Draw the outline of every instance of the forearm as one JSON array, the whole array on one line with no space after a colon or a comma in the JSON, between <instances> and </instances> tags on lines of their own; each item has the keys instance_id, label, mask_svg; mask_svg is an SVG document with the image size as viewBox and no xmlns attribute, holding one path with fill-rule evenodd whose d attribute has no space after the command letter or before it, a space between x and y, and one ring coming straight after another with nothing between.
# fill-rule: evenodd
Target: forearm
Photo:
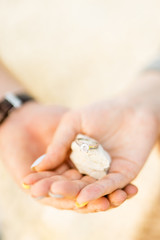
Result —
<instances>
[{"instance_id":1,"label":"forearm","mask_svg":"<svg viewBox=\"0 0 160 240\"><path fill-rule=\"evenodd\" d=\"M142 107L147 109L155 113L160 123L160 71L145 71L136 79L138 80L134 82L125 93L125 99L130 103L128 104L132 104L136 107Z\"/></svg>"},{"instance_id":2,"label":"forearm","mask_svg":"<svg viewBox=\"0 0 160 240\"><path fill-rule=\"evenodd\" d=\"M4 65L0 62L0 98L2 98L5 94L7 92L23 92L24 90L24 89L14 78L9 72Z\"/></svg>"}]
</instances>

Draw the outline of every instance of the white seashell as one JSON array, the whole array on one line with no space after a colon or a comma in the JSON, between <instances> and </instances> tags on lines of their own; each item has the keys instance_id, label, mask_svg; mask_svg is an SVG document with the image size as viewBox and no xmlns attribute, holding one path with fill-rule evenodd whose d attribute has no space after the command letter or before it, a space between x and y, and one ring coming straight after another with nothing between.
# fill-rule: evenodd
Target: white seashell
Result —
<instances>
[{"instance_id":1,"label":"white seashell","mask_svg":"<svg viewBox=\"0 0 160 240\"><path fill-rule=\"evenodd\" d=\"M85 135L79 134L78 134L75 140L72 142L71 147L72 151L70 157L71 160L80 173L88 175L96 179L99 179L107 175L111 162L111 158L109 154L104 150L101 144L98 144L96 140ZM77 139L81 139L79 140L77 142Z\"/></svg>"}]
</instances>

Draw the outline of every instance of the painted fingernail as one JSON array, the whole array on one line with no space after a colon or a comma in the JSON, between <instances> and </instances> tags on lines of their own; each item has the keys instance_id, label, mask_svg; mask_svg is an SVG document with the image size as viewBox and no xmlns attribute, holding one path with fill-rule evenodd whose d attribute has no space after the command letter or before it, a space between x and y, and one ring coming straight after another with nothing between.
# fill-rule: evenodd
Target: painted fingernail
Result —
<instances>
[{"instance_id":1,"label":"painted fingernail","mask_svg":"<svg viewBox=\"0 0 160 240\"><path fill-rule=\"evenodd\" d=\"M85 202L80 204L77 202L75 202L76 207L80 208L86 206L88 203L89 202Z\"/></svg>"},{"instance_id":2,"label":"painted fingernail","mask_svg":"<svg viewBox=\"0 0 160 240\"><path fill-rule=\"evenodd\" d=\"M50 197L59 199L64 198L64 196L60 194L55 194L51 192L48 193L48 194Z\"/></svg>"},{"instance_id":3,"label":"painted fingernail","mask_svg":"<svg viewBox=\"0 0 160 240\"><path fill-rule=\"evenodd\" d=\"M35 171L36 170L35 167L41 163L44 158L45 158L46 154L45 154L41 156L31 165L31 170Z\"/></svg>"},{"instance_id":4,"label":"painted fingernail","mask_svg":"<svg viewBox=\"0 0 160 240\"><path fill-rule=\"evenodd\" d=\"M30 189L30 185L28 185L24 183L23 182L22 187L25 189Z\"/></svg>"}]
</instances>

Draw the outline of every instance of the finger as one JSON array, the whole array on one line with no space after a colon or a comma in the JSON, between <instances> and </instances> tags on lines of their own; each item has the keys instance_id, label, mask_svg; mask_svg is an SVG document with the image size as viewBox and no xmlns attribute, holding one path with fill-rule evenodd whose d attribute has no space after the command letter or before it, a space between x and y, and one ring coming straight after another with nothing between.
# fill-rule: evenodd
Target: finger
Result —
<instances>
[{"instance_id":1,"label":"finger","mask_svg":"<svg viewBox=\"0 0 160 240\"><path fill-rule=\"evenodd\" d=\"M69 169L69 166L65 163L63 164L57 168L56 167L55 171L51 171L37 172L39 173L35 172L30 174L24 178L22 182L22 186L25 188L29 188L29 186L33 184L42 179L51 177L55 175L59 175L62 174Z\"/></svg>"},{"instance_id":2,"label":"finger","mask_svg":"<svg viewBox=\"0 0 160 240\"><path fill-rule=\"evenodd\" d=\"M127 193L124 191L120 189L117 190L112 193L108 195L108 200L109 198L110 203L113 207L117 207L121 205L127 198Z\"/></svg>"},{"instance_id":3,"label":"finger","mask_svg":"<svg viewBox=\"0 0 160 240\"><path fill-rule=\"evenodd\" d=\"M32 197L38 198L36 197L40 197L44 196L42 197L48 196L49 191L51 186L53 183L53 182L67 179L63 176L56 175L54 176L49 178L43 179L37 182L33 185L32 184L30 190Z\"/></svg>"},{"instance_id":4,"label":"finger","mask_svg":"<svg viewBox=\"0 0 160 240\"><path fill-rule=\"evenodd\" d=\"M45 173L44 175L43 172L41 172L33 174L31 175L35 175L32 177L36 177L36 174L38 179L39 177L39 181L36 179L37 180L32 187L31 190L32 195L36 196L34 197L42 196L46 196L50 190L52 184L56 182L57 182L57 187L59 181L64 183L63 185L65 189L67 184L67 189L69 189L71 181L68 180L78 180L83 177L82 176L77 170L73 169L72 169L63 173L63 175L57 175L57 173L54 173L54 175L44 179L40 179L40 177L45 177ZM49 175L50 172L46 172L46 176ZM56 194L55 192L55 195L60 194L58 190ZM91 179L92 179L91 177L90 181L91 183ZM36 186L35 184L36 183ZM63 197L63 194L62 195Z\"/></svg>"},{"instance_id":5,"label":"finger","mask_svg":"<svg viewBox=\"0 0 160 240\"><path fill-rule=\"evenodd\" d=\"M41 202L43 204L48 205L54 207L58 209L65 210L73 210L79 213L92 213L101 211L105 211L109 209L110 205L110 204L107 198L103 197L99 199L95 200L91 202L85 207L81 208L77 208L75 204L75 201L70 199L58 199L47 197L48 198L44 198L37 201Z\"/></svg>"},{"instance_id":6,"label":"finger","mask_svg":"<svg viewBox=\"0 0 160 240\"><path fill-rule=\"evenodd\" d=\"M59 174L61 174L68 170L69 170L70 167L69 167L67 163L64 163L62 164L54 170L58 173L57 174L61 175Z\"/></svg>"},{"instance_id":7,"label":"finger","mask_svg":"<svg viewBox=\"0 0 160 240\"><path fill-rule=\"evenodd\" d=\"M42 203L49 205L58 209L74 210L75 211L78 213L92 213L104 211L108 210L113 207L117 207L119 205L111 205L109 201L106 197L103 197L90 202L89 202L87 206L80 208L75 207L75 203L73 200L69 199L62 199L46 198L39 201L41 202L42 200ZM124 188L130 193L135 194L135 190L137 189L134 185L130 184ZM119 196L116 196L116 194L114 193L115 195L115 200L116 199L118 198L119 200ZM121 205L122 203L122 195L121 198ZM114 192L118 192L120 190L118 190ZM121 191L123 192L122 189ZM120 195L120 192L119 193Z\"/></svg>"},{"instance_id":8,"label":"finger","mask_svg":"<svg viewBox=\"0 0 160 240\"><path fill-rule=\"evenodd\" d=\"M74 180L78 180L82 178L82 175L78 170L74 169L70 169L66 171L62 174L62 175L69 179Z\"/></svg>"},{"instance_id":9,"label":"finger","mask_svg":"<svg viewBox=\"0 0 160 240\"><path fill-rule=\"evenodd\" d=\"M70 112L65 114L65 115L62 119L55 133L52 141L48 148L46 156L44 158L35 168L38 171L46 170L55 168L65 160L68 152L70 149L71 144L74 139L75 139L76 135L80 132L81 128L80 122L80 118L78 113L74 113Z\"/></svg>"},{"instance_id":10,"label":"finger","mask_svg":"<svg viewBox=\"0 0 160 240\"><path fill-rule=\"evenodd\" d=\"M108 210L110 208L110 204L108 199L104 197L97 199L88 203L88 205L82 208L75 208L75 211L79 213L92 213L104 211Z\"/></svg>"},{"instance_id":11,"label":"finger","mask_svg":"<svg viewBox=\"0 0 160 240\"><path fill-rule=\"evenodd\" d=\"M71 198L75 199L79 192L86 186L91 183L95 182L96 180L94 178L87 176L85 176L79 180L70 181L68 180L57 181L52 184L50 189L51 193L55 194L56 195L62 195L67 198Z\"/></svg>"},{"instance_id":12,"label":"finger","mask_svg":"<svg viewBox=\"0 0 160 240\"><path fill-rule=\"evenodd\" d=\"M126 192L127 196L128 199L133 197L134 196L138 193L138 188L134 185L132 184L128 184L123 190Z\"/></svg>"},{"instance_id":13,"label":"finger","mask_svg":"<svg viewBox=\"0 0 160 240\"><path fill-rule=\"evenodd\" d=\"M109 200L111 205L114 207L120 206L125 200L130 198L134 196L138 191L137 187L132 184L128 184L125 188L116 190L112 193L107 196Z\"/></svg>"},{"instance_id":14,"label":"finger","mask_svg":"<svg viewBox=\"0 0 160 240\"><path fill-rule=\"evenodd\" d=\"M136 175L136 167L137 167L134 163L119 159L118 161L113 160L111 166L110 173L101 179L83 188L79 194L77 198L77 203L82 204L85 202L89 202L89 201L97 199L105 195L109 194L118 189L122 189L123 188L130 182L131 182Z\"/></svg>"},{"instance_id":15,"label":"finger","mask_svg":"<svg viewBox=\"0 0 160 240\"><path fill-rule=\"evenodd\" d=\"M75 201L70 199L59 199L45 198L39 201L42 203L46 205L48 205L54 207L58 209L65 210L73 210L79 213L92 213L96 212L105 211L109 209L110 208L110 204L108 200L109 199L103 198L98 199L91 202L85 207L81 208L77 208L75 205Z\"/></svg>"},{"instance_id":16,"label":"finger","mask_svg":"<svg viewBox=\"0 0 160 240\"><path fill-rule=\"evenodd\" d=\"M105 211L109 209L110 208L110 204L107 198L103 197L100 198L95 200L94 200L88 203L87 207L90 212L96 211L97 212L101 211Z\"/></svg>"},{"instance_id":17,"label":"finger","mask_svg":"<svg viewBox=\"0 0 160 240\"><path fill-rule=\"evenodd\" d=\"M55 198L47 197L42 199L41 198L40 202L45 205L51 206L57 209L64 210L73 210L75 206L75 201L70 199L57 199Z\"/></svg>"},{"instance_id":18,"label":"finger","mask_svg":"<svg viewBox=\"0 0 160 240\"><path fill-rule=\"evenodd\" d=\"M23 184L30 186L31 185L35 184L36 182L41 180L42 179L51 177L58 174L56 173L58 172L52 171L53 172L49 171L44 172L32 173L27 176L23 179Z\"/></svg>"}]
</instances>

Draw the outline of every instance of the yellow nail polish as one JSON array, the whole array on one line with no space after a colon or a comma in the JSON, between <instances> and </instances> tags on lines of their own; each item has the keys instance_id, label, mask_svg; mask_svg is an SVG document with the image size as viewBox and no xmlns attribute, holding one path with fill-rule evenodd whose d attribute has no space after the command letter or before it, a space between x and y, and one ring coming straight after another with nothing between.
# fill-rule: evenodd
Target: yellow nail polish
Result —
<instances>
[{"instance_id":1,"label":"yellow nail polish","mask_svg":"<svg viewBox=\"0 0 160 240\"><path fill-rule=\"evenodd\" d=\"M33 171L36 171L35 167L36 167L41 163L44 158L45 158L46 154L45 154L41 156L34 162L33 163L31 166L31 170Z\"/></svg>"},{"instance_id":2,"label":"yellow nail polish","mask_svg":"<svg viewBox=\"0 0 160 240\"><path fill-rule=\"evenodd\" d=\"M42 172L44 170L38 170L37 168L33 167L30 169L35 172Z\"/></svg>"},{"instance_id":3,"label":"yellow nail polish","mask_svg":"<svg viewBox=\"0 0 160 240\"><path fill-rule=\"evenodd\" d=\"M36 171L35 167L31 167L31 169L32 171Z\"/></svg>"},{"instance_id":4,"label":"yellow nail polish","mask_svg":"<svg viewBox=\"0 0 160 240\"><path fill-rule=\"evenodd\" d=\"M83 202L85 203L80 204L77 202L75 203L76 207L80 208L85 206L89 203L87 202Z\"/></svg>"},{"instance_id":5,"label":"yellow nail polish","mask_svg":"<svg viewBox=\"0 0 160 240\"><path fill-rule=\"evenodd\" d=\"M22 187L25 189L30 189L30 185L28 185L24 183L23 182Z\"/></svg>"}]
</instances>

